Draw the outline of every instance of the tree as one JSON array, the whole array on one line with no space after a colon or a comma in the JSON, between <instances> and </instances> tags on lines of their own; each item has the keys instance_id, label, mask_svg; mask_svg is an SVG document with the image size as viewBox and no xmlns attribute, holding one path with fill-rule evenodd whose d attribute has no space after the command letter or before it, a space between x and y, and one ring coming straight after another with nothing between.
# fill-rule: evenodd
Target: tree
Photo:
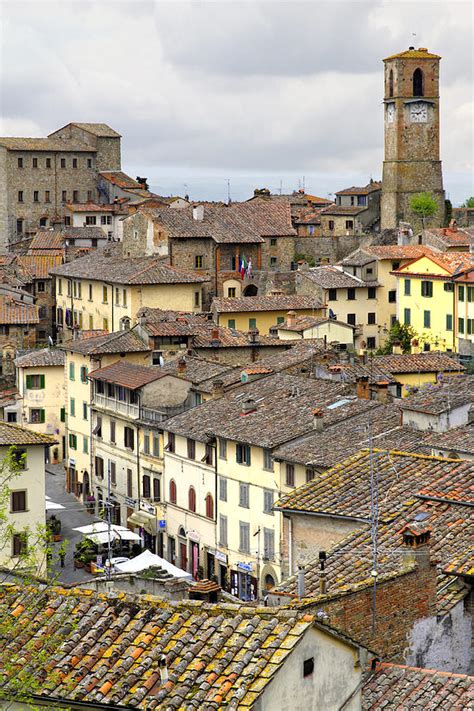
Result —
<instances>
[{"instance_id":1,"label":"tree","mask_svg":"<svg viewBox=\"0 0 474 711\"><path fill-rule=\"evenodd\" d=\"M427 217L432 217L438 211L439 207L434 197L429 192L423 192L412 196L410 200L410 206L412 211L421 218L423 227L425 230L425 221Z\"/></svg>"},{"instance_id":2,"label":"tree","mask_svg":"<svg viewBox=\"0 0 474 711\"><path fill-rule=\"evenodd\" d=\"M395 343L400 343L402 353L406 354L411 352L412 340L417 337L417 333L413 327L408 325L402 324L396 321L390 330L386 341L383 346L380 347L377 352L378 355L387 355L393 353L393 347Z\"/></svg>"},{"instance_id":3,"label":"tree","mask_svg":"<svg viewBox=\"0 0 474 711\"><path fill-rule=\"evenodd\" d=\"M462 203L461 207L466 208L474 208L474 197L470 196L472 197L467 198L463 204Z\"/></svg>"},{"instance_id":4,"label":"tree","mask_svg":"<svg viewBox=\"0 0 474 711\"><path fill-rule=\"evenodd\" d=\"M444 227L448 227L451 221L452 217L452 203L449 199L445 199L445 208Z\"/></svg>"}]
</instances>

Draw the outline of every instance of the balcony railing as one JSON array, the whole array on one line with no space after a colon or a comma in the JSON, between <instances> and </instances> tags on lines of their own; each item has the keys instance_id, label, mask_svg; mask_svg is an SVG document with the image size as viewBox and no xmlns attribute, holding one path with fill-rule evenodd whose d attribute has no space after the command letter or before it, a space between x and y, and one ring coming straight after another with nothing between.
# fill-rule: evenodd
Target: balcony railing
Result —
<instances>
[{"instance_id":1,"label":"balcony railing","mask_svg":"<svg viewBox=\"0 0 474 711\"><path fill-rule=\"evenodd\" d=\"M101 394L95 393L93 397L93 404L98 406L125 415L129 417L138 419L140 414L140 407L136 404L132 404L119 400Z\"/></svg>"}]
</instances>

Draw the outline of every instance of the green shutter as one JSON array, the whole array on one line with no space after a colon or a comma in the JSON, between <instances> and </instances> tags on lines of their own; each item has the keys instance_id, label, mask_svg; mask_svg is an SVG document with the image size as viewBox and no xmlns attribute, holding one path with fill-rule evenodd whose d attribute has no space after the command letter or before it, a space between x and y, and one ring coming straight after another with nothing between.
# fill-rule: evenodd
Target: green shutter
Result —
<instances>
[{"instance_id":1,"label":"green shutter","mask_svg":"<svg viewBox=\"0 0 474 711\"><path fill-rule=\"evenodd\" d=\"M42 374L40 376L40 389L44 389L45 387L45 376L46 375Z\"/></svg>"},{"instance_id":2,"label":"green shutter","mask_svg":"<svg viewBox=\"0 0 474 711\"><path fill-rule=\"evenodd\" d=\"M31 375L27 375L26 378L26 387L27 389L31 389L32 385L32 377Z\"/></svg>"},{"instance_id":3,"label":"green shutter","mask_svg":"<svg viewBox=\"0 0 474 711\"><path fill-rule=\"evenodd\" d=\"M70 363L69 366L69 378L72 382L75 378L75 367L74 363Z\"/></svg>"},{"instance_id":4,"label":"green shutter","mask_svg":"<svg viewBox=\"0 0 474 711\"><path fill-rule=\"evenodd\" d=\"M60 421L64 423L66 419L66 416L65 407L62 407L60 410Z\"/></svg>"},{"instance_id":5,"label":"green shutter","mask_svg":"<svg viewBox=\"0 0 474 711\"><path fill-rule=\"evenodd\" d=\"M40 423L44 423L45 421L45 411L46 410L42 409L40 411Z\"/></svg>"}]
</instances>

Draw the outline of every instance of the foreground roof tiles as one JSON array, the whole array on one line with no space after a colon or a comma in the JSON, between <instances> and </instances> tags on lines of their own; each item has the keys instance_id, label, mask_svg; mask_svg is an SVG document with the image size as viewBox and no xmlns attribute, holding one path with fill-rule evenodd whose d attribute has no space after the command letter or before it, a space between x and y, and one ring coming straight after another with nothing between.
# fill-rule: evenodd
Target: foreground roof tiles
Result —
<instances>
[{"instance_id":1,"label":"foreground roof tiles","mask_svg":"<svg viewBox=\"0 0 474 711\"><path fill-rule=\"evenodd\" d=\"M2 615L14 616L17 632L0 640L0 656L10 659L9 673L14 676L20 668L38 680L37 695L66 702L85 702L139 709L244 708L251 707L312 623L314 617L291 610L248 607L244 605L208 604L196 601L165 602L151 596L133 597L121 593L108 596L87 590L52 588L35 590L13 586L0 589L0 608ZM164 653L169 680L161 682L158 661ZM38 645L48 656L48 667L38 667Z\"/></svg>"},{"instance_id":2,"label":"foreground roof tiles","mask_svg":"<svg viewBox=\"0 0 474 711\"><path fill-rule=\"evenodd\" d=\"M462 375L457 376L449 376L441 380L436 384L427 384L423 386L415 393L403 399L400 403L400 407L405 410L437 415L449 411L467 404L474 401L474 376Z\"/></svg>"},{"instance_id":3,"label":"foreground roof tiles","mask_svg":"<svg viewBox=\"0 0 474 711\"><path fill-rule=\"evenodd\" d=\"M108 333L100 332L80 332L78 339L72 339L61 344L60 348L66 351L81 353L87 355L110 354L132 352L148 352L150 349L138 335L134 330Z\"/></svg>"},{"instance_id":4,"label":"foreground roof tiles","mask_svg":"<svg viewBox=\"0 0 474 711\"><path fill-rule=\"evenodd\" d=\"M45 434L35 432L17 425L3 422L0 422L0 446L25 445L49 445L57 443L54 438Z\"/></svg>"},{"instance_id":5,"label":"foreground roof tiles","mask_svg":"<svg viewBox=\"0 0 474 711\"><path fill-rule=\"evenodd\" d=\"M301 310L320 309L323 305L317 301L314 297L301 295L280 295L254 296L235 298L214 298L211 308L219 313L250 312L281 310Z\"/></svg>"},{"instance_id":6,"label":"foreground roof tiles","mask_svg":"<svg viewBox=\"0 0 474 711\"><path fill-rule=\"evenodd\" d=\"M4 296L0 296L0 324L16 325L23 324L34 324L39 323L38 310L36 305L17 301L10 297Z\"/></svg>"},{"instance_id":7,"label":"foreground roof tiles","mask_svg":"<svg viewBox=\"0 0 474 711\"><path fill-rule=\"evenodd\" d=\"M155 366L144 366L138 365L124 361L118 361L107 366L92 371L89 375L90 379L101 380L134 390L168 375L163 369Z\"/></svg>"},{"instance_id":8,"label":"foreground roof tiles","mask_svg":"<svg viewBox=\"0 0 474 711\"><path fill-rule=\"evenodd\" d=\"M33 350L16 358L15 365L22 368L33 367L56 366L63 366L65 362L65 355L63 351L49 348L38 350Z\"/></svg>"},{"instance_id":9,"label":"foreground roof tiles","mask_svg":"<svg viewBox=\"0 0 474 711\"><path fill-rule=\"evenodd\" d=\"M422 711L426 709L444 709L452 711L462 711L473 707L474 701L474 676L453 673L386 663L377 663L375 673L371 675L362 690L362 711L375 711L379 709L397 709L401 711Z\"/></svg>"}]
</instances>

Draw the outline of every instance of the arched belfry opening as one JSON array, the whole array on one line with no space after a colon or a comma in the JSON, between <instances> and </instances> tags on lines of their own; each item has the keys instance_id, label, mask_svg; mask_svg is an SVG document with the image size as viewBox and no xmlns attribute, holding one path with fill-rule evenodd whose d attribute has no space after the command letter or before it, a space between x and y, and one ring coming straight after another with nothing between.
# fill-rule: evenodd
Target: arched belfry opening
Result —
<instances>
[{"instance_id":1,"label":"arched belfry opening","mask_svg":"<svg viewBox=\"0 0 474 711\"><path fill-rule=\"evenodd\" d=\"M393 97L394 93L394 84L393 73L393 69L391 69L389 75L389 97Z\"/></svg>"},{"instance_id":2,"label":"arched belfry opening","mask_svg":"<svg viewBox=\"0 0 474 711\"><path fill-rule=\"evenodd\" d=\"M413 96L424 96L423 77L423 73L421 69L417 68L413 74Z\"/></svg>"}]
</instances>

